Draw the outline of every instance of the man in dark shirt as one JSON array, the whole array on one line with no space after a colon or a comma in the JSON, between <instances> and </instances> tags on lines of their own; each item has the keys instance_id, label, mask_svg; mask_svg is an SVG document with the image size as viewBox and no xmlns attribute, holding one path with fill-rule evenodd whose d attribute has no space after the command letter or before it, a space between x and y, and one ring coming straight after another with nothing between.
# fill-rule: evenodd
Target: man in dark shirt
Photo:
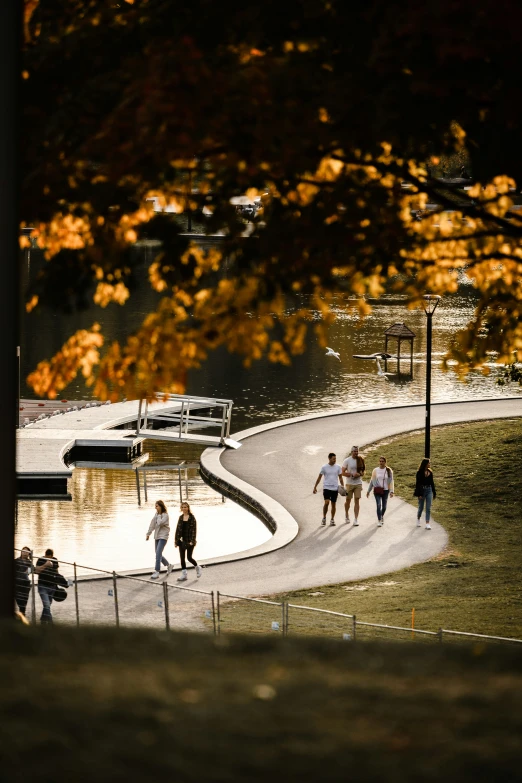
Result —
<instances>
[{"instance_id":1,"label":"man in dark shirt","mask_svg":"<svg viewBox=\"0 0 522 783\"><path fill-rule=\"evenodd\" d=\"M44 557L37 560L35 571L39 574L38 587L39 594L42 601L43 609L40 621L43 623L52 622L51 606L56 586L56 575L58 571L58 562L54 557L54 553L52 549L47 549Z\"/></svg>"}]
</instances>

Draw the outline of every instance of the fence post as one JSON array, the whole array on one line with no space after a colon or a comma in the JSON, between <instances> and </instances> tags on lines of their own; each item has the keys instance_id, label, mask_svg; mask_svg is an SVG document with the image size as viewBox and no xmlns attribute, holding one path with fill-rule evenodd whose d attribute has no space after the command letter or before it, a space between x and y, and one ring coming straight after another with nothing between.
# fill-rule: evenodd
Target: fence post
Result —
<instances>
[{"instance_id":1,"label":"fence post","mask_svg":"<svg viewBox=\"0 0 522 783\"><path fill-rule=\"evenodd\" d=\"M165 612L165 616L166 630L169 631L170 629L169 606L169 601L168 584L165 580L163 583L164 604Z\"/></svg>"},{"instance_id":2,"label":"fence post","mask_svg":"<svg viewBox=\"0 0 522 783\"><path fill-rule=\"evenodd\" d=\"M220 633L220 625L221 621L220 614L220 594L219 589L216 594L217 596L217 634L219 637Z\"/></svg>"},{"instance_id":3,"label":"fence post","mask_svg":"<svg viewBox=\"0 0 522 783\"><path fill-rule=\"evenodd\" d=\"M116 627L119 627L119 608L118 604L117 585L117 576L115 571L113 571L113 589L114 599L115 613Z\"/></svg>"},{"instance_id":4,"label":"fence post","mask_svg":"<svg viewBox=\"0 0 522 783\"><path fill-rule=\"evenodd\" d=\"M79 612L78 588L77 587L77 566L75 561L73 565L74 567L74 588L75 600L76 622L77 626L80 626Z\"/></svg>"},{"instance_id":5,"label":"fence post","mask_svg":"<svg viewBox=\"0 0 522 783\"><path fill-rule=\"evenodd\" d=\"M439 643L442 643L443 641L443 629L441 628L439 628L438 635L439 638L438 639Z\"/></svg>"},{"instance_id":6,"label":"fence post","mask_svg":"<svg viewBox=\"0 0 522 783\"><path fill-rule=\"evenodd\" d=\"M285 603L283 600L281 604L282 612L282 620L281 627L282 635L284 638L285 634Z\"/></svg>"},{"instance_id":7,"label":"fence post","mask_svg":"<svg viewBox=\"0 0 522 783\"><path fill-rule=\"evenodd\" d=\"M135 469L136 480L136 484L138 500L138 505L141 505L141 489L140 482L139 469L137 466Z\"/></svg>"},{"instance_id":8,"label":"fence post","mask_svg":"<svg viewBox=\"0 0 522 783\"><path fill-rule=\"evenodd\" d=\"M216 622L215 602L214 597L214 591L211 591L211 597L212 613L213 627L213 631L214 635L217 635Z\"/></svg>"},{"instance_id":9,"label":"fence post","mask_svg":"<svg viewBox=\"0 0 522 783\"><path fill-rule=\"evenodd\" d=\"M352 622L352 637L353 641L356 641L356 615L353 615Z\"/></svg>"},{"instance_id":10,"label":"fence post","mask_svg":"<svg viewBox=\"0 0 522 783\"><path fill-rule=\"evenodd\" d=\"M286 608L285 627L285 635L288 635L289 623L289 605L287 600L286 604Z\"/></svg>"},{"instance_id":11,"label":"fence post","mask_svg":"<svg viewBox=\"0 0 522 783\"><path fill-rule=\"evenodd\" d=\"M32 591L32 616L33 624L36 625L36 613L35 590L35 581L34 562L33 553L31 550L31 568L32 588L31 593Z\"/></svg>"}]
</instances>

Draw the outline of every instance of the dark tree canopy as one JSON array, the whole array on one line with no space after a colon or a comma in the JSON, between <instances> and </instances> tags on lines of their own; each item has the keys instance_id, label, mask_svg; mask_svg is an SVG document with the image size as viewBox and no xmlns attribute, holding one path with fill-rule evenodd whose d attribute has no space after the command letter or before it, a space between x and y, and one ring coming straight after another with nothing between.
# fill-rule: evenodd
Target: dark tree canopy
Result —
<instances>
[{"instance_id":1,"label":"dark tree canopy","mask_svg":"<svg viewBox=\"0 0 522 783\"><path fill-rule=\"evenodd\" d=\"M160 303L126 344L105 345L98 327L73 335L53 361L41 363L30 379L36 393L54 396L81 370L101 397L135 396L160 389L181 389L186 371L222 343L249 361L267 353L272 360L286 362L303 348L311 323L308 309L287 309L296 291L309 294L310 307L321 309L324 319L312 328L325 341L331 295L345 291L348 306L368 313L364 294L380 295L386 284L407 293L413 306L426 291L442 294L456 290L458 271L465 267L478 292L476 317L452 349L462 368L480 364L491 350L506 362L522 347L521 307L522 223L513 208L520 176L519 31L522 13L519 3L464 0L390 3L373 0L357 9L343 0L236 3L236 9L206 0L180 4L167 0L82 0L26 0L22 139L24 158L21 206L23 224L36 226L34 235L48 260L46 272L28 294L28 309L47 304L125 303L131 293L137 262L131 246L144 237L162 240L149 269L150 284L163 295ZM441 159L473 176L471 191L439 179ZM212 244L197 242L186 232L186 213L222 237ZM230 200L245 194L263 206L247 226ZM156 215L149 200L153 197L174 212Z\"/></svg>"}]
</instances>

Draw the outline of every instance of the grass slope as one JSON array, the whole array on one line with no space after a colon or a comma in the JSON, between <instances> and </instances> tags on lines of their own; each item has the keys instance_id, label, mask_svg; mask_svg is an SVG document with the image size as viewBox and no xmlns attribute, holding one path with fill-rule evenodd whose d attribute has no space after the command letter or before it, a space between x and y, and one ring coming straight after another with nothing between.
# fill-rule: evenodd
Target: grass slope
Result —
<instances>
[{"instance_id":1,"label":"grass slope","mask_svg":"<svg viewBox=\"0 0 522 783\"><path fill-rule=\"evenodd\" d=\"M522 462L520 456L522 419L512 419L454 425L435 428L432 433L432 458L437 494L432 516L445 527L449 535L449 545L446 551L432 560L389 575L365 580L356 584L329 585L290 593L274 598L357 615L359 620L409 627L414 607L416 627L428 630L448 629L522 638L522 595L520 579L520 566L522 558ZM365 452L368 474L377 463L379 454L384 454L394 470L396 493L416 506L413 496L414 480L424 449L424 433L391 439ZM224 629L250 631L269 628L267 610L239 603L224 608ZM350 629L344 622L312 613L304 614L294 610L290 617L290 631L306 633L329 633L337 636ZM363 498L362 503L374 503L374 498Z\"/></svg>"},{"instance_id":2,"label":"grass slope","mask_svg":"<svg viewBox=\"0 0 522 783\"><path fill-rule=\"evenodd\" d=\"M519 759L519 739L522 728L522 658L515 648L344 644L324 639L264 637L213 637L107 629L26 628L12 623L0 628L0 746L2 754L0 782L91 783L168 780L199 783L337 781L405 783L433 782L457 783L522 780Z\"/></svg>"}]
</instances>

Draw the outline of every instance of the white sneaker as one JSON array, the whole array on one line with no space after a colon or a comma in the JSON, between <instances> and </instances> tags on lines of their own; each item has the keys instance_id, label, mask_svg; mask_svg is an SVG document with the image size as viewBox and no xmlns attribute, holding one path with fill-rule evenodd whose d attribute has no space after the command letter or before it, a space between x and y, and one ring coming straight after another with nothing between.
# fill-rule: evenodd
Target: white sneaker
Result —
<instances>
[{"instance_id":1,"label":"white sneaker","mask_svg":"<svg viewBox=\"0 0 522 783\"><path fill-rule=\"evenodd\" d=\"M331 526L335 526L336 524L334 520L332 519L331 518L330 525Z\"/></svg>"},{"instance_id":2,"label":"white sneaker","mask_svg":"<svg viewBox=\"0 0 522 783\"><path fill-rule=\"evenodd\" d=\"M382 520L378 520L377 526L380 527L384 526L383 525L383 524Z\"/></svg>"},{"instance_id":3,"label":"white sneaker","mask_svg":"<svg viewBox=\"0 0 522 783\"><path fill-rule=\"evenodd\" d=\"M345 523L348 524L350 523L350 519L349 515L346 515L345 519Z\"/></svg>"},{"instance_id":4,"label":"white sneaker","mask_svg":"<svg viewBox=\"0 0 522 783\"><path fill-rule=\"evenodd\" d=\"M202 574L202 570L201 566L197 565L196 568L196 572L197 578L200 578Z\"/></svg>"},{"instance_id":5,"label":"white sneaker","mask_svg":"<svg viewBox=\"0 0 522 783\"><path fill-rule=\"evenodd\" d=\"M170 575L174 567L172 564L168 564L167 567L167 576Z\"/></svg>"},{"instance_id":6,"label":"white sneaker","mask_svg":"<svg viewBox=\"0 0 522 783\"><path fill-rule=\"evenodd\" d=\"M421 527L421 523L420 518L417 518L417 522L416 525L417 527Z\"/></svg>"},{"instance_id":7,"label":"white sneaker","mask_svg":"<svg viewBox=\"0 0 522 783\"><path fill-rule=\"evenodd\" d=\"M154 571L150 578L153 579L158 579L160 575L158 571Z\"/></svg>"},{"instance_id":8,"label":"white sneaker","mask_svg":"<svg viewBox=\"0 0 522 783\"><path fill-rule=\"evenodd\" d=\"M359 526L359 524L358 519L354 519L353 527L354 526Z\"/></svg>"},{"instance_id":9,"label":"white sneaker","mask_svg":"<svg viewBox=\"0 0 522 783\"><path fill-rule=\"evenodd\" d=\"M427 523L426 524L425 529L427 530L431 530L431 526L429 522Z\"/></svg>"},{"instance_id":10,"label":"white sneaker","mask_svg":"<svg viewBox=\"0 0 522 783\"><path fill-rule=\"evenodd\" d=\"M183 569L181 574L177 579L178 582L186 581L188 578L186 569Z\"/></svg>"},{"instance_id":11,"label":"white sneaker","mask_svg":"<svg viewBox=\"0 0 522 783\"><path fill-rule=\"evenodd\" d=\"M321 525L324 526L326 525L326 518L323 518L321 522Z\"/></svg>"}]
</instances>

